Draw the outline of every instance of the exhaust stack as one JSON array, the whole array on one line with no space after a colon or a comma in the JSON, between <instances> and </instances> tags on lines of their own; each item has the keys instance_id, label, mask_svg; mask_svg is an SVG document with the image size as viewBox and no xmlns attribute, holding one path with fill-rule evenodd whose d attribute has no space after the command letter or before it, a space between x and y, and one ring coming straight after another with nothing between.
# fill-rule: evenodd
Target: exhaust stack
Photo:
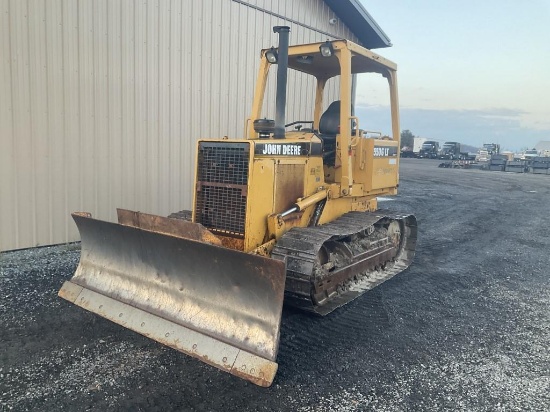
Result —
<instances>
[{"instance_id":1,"label":"exhaust stack","mask_svg":"<svg viewBox=\"0 0 550 412\"><path fill-rule=\"evenodd\" d=\"M276 101L276 112L275 119L274 138L279 139L285 139L285 121L286 99L288 60L289 37L290 27L286 26L273 26L273 32L279 34L278 59Z\"/></svg>"}]
</instances>

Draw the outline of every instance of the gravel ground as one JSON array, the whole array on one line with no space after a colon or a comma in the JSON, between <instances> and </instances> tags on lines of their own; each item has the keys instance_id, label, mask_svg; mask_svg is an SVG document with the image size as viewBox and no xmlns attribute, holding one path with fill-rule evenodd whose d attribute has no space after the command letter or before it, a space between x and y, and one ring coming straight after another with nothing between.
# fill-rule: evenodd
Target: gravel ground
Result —
<instances>
[{"instance_id":1,"label":"gravel ground","mask_svg":"<svg viewBox=\"0 0 550 412\"><path fill-rule=\"evenodd\" d=\"M271 388L259 388L133 333L57 298L57 291L64 280L71 278L79 259L79 244L27 250L0 254L0 410L63 410L140 411L197 410L303 411L398 411L402 410L541 411L550 410L550 253L549 221L550 176L437 168L437 161L402 159L400 194L392 200L381 202L381 207L415 213L419 223L418 253L411 268L327 317L320 318L284 308L278 374Z\"/></svg>"}]
</instances>

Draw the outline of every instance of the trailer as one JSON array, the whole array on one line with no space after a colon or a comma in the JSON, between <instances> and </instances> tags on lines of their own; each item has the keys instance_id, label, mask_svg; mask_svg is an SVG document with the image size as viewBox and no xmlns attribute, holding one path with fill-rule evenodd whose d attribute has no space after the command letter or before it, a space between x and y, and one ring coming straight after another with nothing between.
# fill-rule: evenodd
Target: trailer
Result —
<instances>
[{"instance_id":1,"label":"trailer","mask_svg":"<svg viewBox=\"0 0 550 412\"><path fill-rule=\"evenodd\" d=\"M505 167L505 172L523 173L528 169L527 164L525 160L507 160Z\"/></svg>"},{"instance_id":2,"label":"trailer","mask_svg":"<svg viewBox=\"0 0 550 412\"><path fill-rule=\"evenodd\" d=\"M540 156L533 158L533 159L530 163L528 170L530 173L537 174L550 174L550 157L547 157Z\"/></svg>"},{"instance_id":3,"label":"trailer","mask_svg":"<svg viewBox=\"0 0 550 412\"><path fill-rule=\"evenodd\" d=\"M506 167L507 161L507 156L498 154L493 154L489 160L488 166L488 170L493 171L504 171Z\"/></svg>"}]
</instances>

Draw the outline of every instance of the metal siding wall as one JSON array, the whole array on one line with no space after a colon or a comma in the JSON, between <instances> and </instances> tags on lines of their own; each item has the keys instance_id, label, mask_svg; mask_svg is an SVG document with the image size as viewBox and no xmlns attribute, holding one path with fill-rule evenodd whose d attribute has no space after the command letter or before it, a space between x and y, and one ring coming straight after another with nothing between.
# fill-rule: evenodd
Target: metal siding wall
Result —
<instances>
[{"instance_id":1,"label":"metal siding wall","mask_svg":"<svg viewBox=\"0 0 550 412\"><path fill-rule=\"evenodd\" d=\"M19 243L19 232L17 222L18 218L17 197L16 189L17 183L17 171L15 167L15 140L12 88L15 83L11 72L12 68L12 62L11 43L13 35L11 33L11 24L12 14L7 1L3 0L0 4L0 249Z\"/></svg>"},{"instance_id":2,"label":"metal siding wall","mask_svg":"<svg viewBox=\"0 0 550 412\"><path fill-rule=\"evenodd\" d=\"M14 236L16 245L36 239L36 216L34 212L35 180L30 166L34 166L34 149L33 134L31 122L31 98L30 94L31 80L29 65L30 55L28 12L26 2L11 1L8 6L10 54L11 92L12 128L12 135L2 136L2 147L5 140L12 139L12 153L8 163L13 169L13 199L2 199L2 204L10 202L12 215L1 215L2 223L0 229L4 241L4 229L13 218L15 226L15 233L9 234L6 240L10 241L9 235Z\"/></svg>"},{"instance_id":3,"label":"metal siding wall","mask_svg":"<svg viewBox=\"0 0 550 412\"><path fill-rule=\"evenodd\" d=\"M290 44L314 43L326 40L327 36L320 31L334 34L330 39L345 38L358 42L358 40L339 19L335 25L330 24L329 19L337 17L322 0L303 0L299 1L291 0L269 1L256 0L247 2L259 8L265 9L275 14L286 16L290 19L318 29L319 31L315 31L294 23L280 19L266 12L262 12L237 3L233 3L241 8L247 8L254 11L254 20L263 24L257 26L255 33L258 41L250 47L254 50L258 50L277 44L277 38L272 32L271 27L277 25L287 25L291 26ZM299 120L312 120L313 115L312 111L315 99L315 84L312 78L297 72L290 72L288 77L287 116L288 121ZM274 118L275 108L275 96L276 84L275 73L271 73L264 101L263 116ZM324 104L327 108L331 101L338 100L339 90L336 82L329 82L326 89ZM249 66L253 63L255 72L259 64L257 51L256 58L250 61ZM253 89L250 89L247 103L250 107ZM242 135L242 125L238 130L237 135ZM249 85L253 86L255 80L251 80Z\"/></svg>"},{"instance_id":4,"label":"metal siding wall","mask_svg":"<svg viewBox=\"0 0 550 412\"><path fill-rule=\"evenodd\" d=\"M269 11L265 12L231 0L78 0L0 0L0 251L78 240L78 233L69 215L71 211L88 211L98 218L116 220L116 206L165 215L191 206L193 193L195 141L202 137L242 138L245 120L249 115L259 62L259 49L278 44L272 25L291 25L291 44L324 41L328 36L269 14L276 13L334 35L357 40L341 22L331 26L327 21L335 15L322 0L255 0L247 3ZM313 81L300 74L289 76L288 120L309 120L314 99ZM272 74L265 101L265 113L275 113L275 75ZM339 90L332 85L326 96L335 99Z\"/></svg>"}]
</instances>

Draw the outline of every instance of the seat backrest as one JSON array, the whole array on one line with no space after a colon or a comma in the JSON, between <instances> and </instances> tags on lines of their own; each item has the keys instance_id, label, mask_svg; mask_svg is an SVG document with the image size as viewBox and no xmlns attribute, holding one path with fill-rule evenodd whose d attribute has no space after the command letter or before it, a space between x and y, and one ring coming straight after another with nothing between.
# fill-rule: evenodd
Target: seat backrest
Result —
<instances>
[{"instance_id":1,"label":"seat backrest","mask_svg":"<svg viewBox=\"0 0 550 412\"><path fill-rule=\"evenodd\" d=\"M320 134L335 135L339 133L340 119L340 101L339 100L332 102L326 110L322 115L320 119L319 126L319 130Z\"/></svg>"}]
</instances>

